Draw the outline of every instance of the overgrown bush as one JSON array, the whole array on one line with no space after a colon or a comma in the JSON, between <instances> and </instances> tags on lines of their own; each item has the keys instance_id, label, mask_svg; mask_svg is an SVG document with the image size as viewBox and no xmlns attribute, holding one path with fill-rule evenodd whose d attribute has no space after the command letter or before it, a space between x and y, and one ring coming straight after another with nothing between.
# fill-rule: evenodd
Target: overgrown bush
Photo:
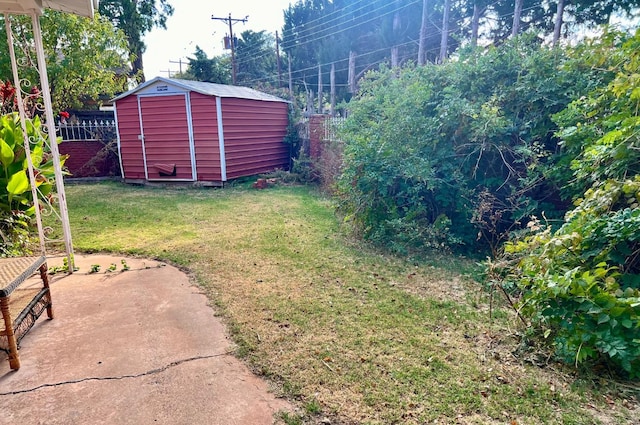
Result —
<instances>
[{"instance_id":1,"label":"overgrown bush","mask_svg":"<svg viewBox=\"0 0 640 425\"><path fill-rule=\"evenodd\" d=\"M594 183L611 178L622 178L640 173L640 153L637 148L638 115L637 104L640 94L637 70L639 66L640 37L637 32L634 38L619 32L606 32L602 37L588 42L571 51L572 55L580 57L582 60L572 62L573 66L589 67L600 72L593 78L598 84L593 84L592 90L579 97L566 108L552 117L559 129L560 149L555 161L555 167L548 172L549 177L562 187L563 196L572 201L581 197Z\"/></svg>"},{"instance_id":2,"label":"overgrown bush","mask_svg":"<svg viewBox=\"0 0 640 425\"><path fill-rule=\"evenodd\" d=\"M570 172L566 192L575 199L575 208L567 213L563 224L556 232L546 225L518 241L505 245L505 254L515 256L516 261L505 268L508 279L515 281L522 292L521 312L531 320L534 329L553 343L559 356L567 362L604 361L634 378L640 377L640 81L640 30L636 36L605 54L617 59L606 68L616 76L607 86L577 100L555 118L560 125L563 151L567 156L561 163L569 164L570 168L558 170L558 174Z\"/></svg>"},{"instance_id":3,"label":"overgrown bush","mask_svg":"<svg viewBox=\"0 0 640 425\"><path fill-rule=\"evenodd\" d=\"M345 144L343 173L339 183L340 211L368 238L401 252L411 249L448 246L482 247L496 251L512 230L522 227L527 216L545 211L548 216L561 218L567 204L560 198L557 185L545 179L558 147L554 133L557 128L550 117L589 90L597 72L590 67L567 66L568 62L584 60L542 46L534 36L524 36L497 47L460 52L458 59L445 64L395 70L385 69L369 73L361 83L361 90L349 105L350 114L343 128L342 137Z\"/></svg>"},{"instance_id":4,"label":"overgrown bush","mask_svg":"<svg viewBox=\"0 0 640 425\"><path fill-rule=\"evenodd\" d=\"M445 225L438 231L432 228L438 219L450 221L455 218L459 222L468 221L457 215L465 213L468 194L461 174L452 163L450 149L444 148L438 134L439 125L434 107L438 86L428 73L441 75L437 67L404 69L398 77L393 70L384 69L372 74L363 82L357 99L350 104L351 112L343 127L342 136L344 143L343 172L338 183L338 192L341 202L341 210L347 220L354 222L367 238L400 251L424 247L439 247L458 241Z\"/></svg>"},{"instance_id":5,"label":"overgrown bush","mask_svg":"<svg viewBox=\"0 0 640 425\"><path fill-rule=\"evenodd\" d=\"M0 250L0 256L12 256L28 253L31 231L34 224L32 219L35 215L35 207L28 174L28 164L24 144L23 130L17 113L10 113L0 117L0 161L1 165L0 178ZM31 155L36 175L37 193L45 202L53 202L52 192L54 183L54 171L52 159L46 148L45 136L42 132L40 118L36 117L25 122Z\"/></svg>"},{"instance_id":6,"label":"overgrown bush","mask_svg":"<svg viewBox=\"0 0 640 425\"><path fill-rule=\"evenodd\" d=\"M599 183L587 191L577 207L568 214L565 224L554 233L549 227L505 246L506 255L522 256L510 270L510 279L516 278L517 285L524 292L519 312L532 320L533 328L555 345L557 354L565 361L578 364L586 360L602 360L622 369L632 377L640 378L640 231L640 175L631 180L621 181L611 180Z\"/></svg>"},{"instance_id":7,"label":"overgrown bush","mask_svg":"<svg viewBox=\"0 0 640 425\"><path fill-rule=\"evenodd\" d=\"M497 47L460 53L456 60L443 65L371 72L361 84L361 90L350 105L351 113L344 126L344 167L339 183L340 211L364 236L398 252L424 248L483 243L497 255L504 241L510 239L491 271L520 297L519 312L534 332L553 344L559 357L569 362L603 361L634 378L640 377L640 48L640 32L633 36L607 31L602 37L574 48L548 49L527 35Z\"/></svg>"}]
</instances>

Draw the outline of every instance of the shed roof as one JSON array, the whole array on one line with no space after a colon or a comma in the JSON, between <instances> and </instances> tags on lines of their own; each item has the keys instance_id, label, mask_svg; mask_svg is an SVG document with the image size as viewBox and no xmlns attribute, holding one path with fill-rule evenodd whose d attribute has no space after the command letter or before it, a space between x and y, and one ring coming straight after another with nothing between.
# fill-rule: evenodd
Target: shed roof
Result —
<instances>
[{"instance_id":1,"label":"shed roof","mask_svg":"<svg viewBox=\"0 0 640 425\"><path fill-rule=\"evenodd\" d=\"M190 91L194 91L206 95L221 97L247 99L264 101L281 102L288 103L288 101L278 97L246 87L220 84L180 79L173 79L161 77L157 77L137 86L137 87L118 96L113 100L115 101L140 91L145 88L158 83L162 83L175 86L175 87Z\"/></svg>"},{"instance_id":2,"label":"shed roof","mask_svg":"<svg viewBox=\"0 0 640 425\"><path fill-rule=\"evenodd\" d=\"M39 13L46 8L71 13L82 16L89 17L93 17L94 10L98 8L98 0L0 0L0 13L21 14L28 14L34 12Z\"/></svg>"}]
</instances>

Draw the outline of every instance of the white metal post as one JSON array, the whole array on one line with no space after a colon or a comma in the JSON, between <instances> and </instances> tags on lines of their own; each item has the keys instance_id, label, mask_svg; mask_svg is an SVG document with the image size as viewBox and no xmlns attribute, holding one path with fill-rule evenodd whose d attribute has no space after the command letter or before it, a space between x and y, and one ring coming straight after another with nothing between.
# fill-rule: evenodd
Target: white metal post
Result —
<instances>
[{"instance_id":1,"label":"white metal post","mask_svg":"<svg viewBox=\"0 0 640 425\"><path fill-rule=\"evenodd\" d=\"M62 172L60 163L60 159L56 137L56 132L49 85L45 59L41 28L38 14L34 12L31 14L40 80L45 110L46 122L50 144L50 149L53 157L53 161L60 214L62 225L68 263L69 273L73 273L74 268L73 251L70 227Z\"/></svg>"}]
</instances>

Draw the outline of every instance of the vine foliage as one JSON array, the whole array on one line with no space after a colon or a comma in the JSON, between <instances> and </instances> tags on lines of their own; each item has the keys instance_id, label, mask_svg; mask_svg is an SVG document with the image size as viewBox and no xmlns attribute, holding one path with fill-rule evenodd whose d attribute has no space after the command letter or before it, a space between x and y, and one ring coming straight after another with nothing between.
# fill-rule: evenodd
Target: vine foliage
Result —
<instances>
[{"instance_id":1,"label":"vine foliage","mask_svg":"<svg viewBox=\"0 0 640 425\"><path fill-rule=\"evenodd\" d=\"M558 134L563 139L563 147L572 175L566 188L574 200L575 207L567 213L561 227L553 232L550 227L533 222L531 233L506 245L504 254L518 260L507 270L511 280L516 282L523 294L521 309L531 320L535 330L552 342L559 356L569 362L599 361L607 363L632 378L640 378L640 85L640 31L608 54L619 59L606 70L616 75L610 83L575 101L554 118L560 127Z\"/></svg>"}]
</instances>

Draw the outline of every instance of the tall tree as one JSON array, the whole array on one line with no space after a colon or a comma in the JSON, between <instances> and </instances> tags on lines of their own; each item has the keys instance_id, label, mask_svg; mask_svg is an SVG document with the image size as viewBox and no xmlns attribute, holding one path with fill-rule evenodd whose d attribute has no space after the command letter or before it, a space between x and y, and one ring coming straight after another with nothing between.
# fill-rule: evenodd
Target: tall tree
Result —
<instances>
[{"instance_id":1,"label":"tall tree","mask_svg":"<svg viewBox=\"0 0 640 425\"><path fill-rule=\"evenodd\" d=\"M107 20L97 15L92 20L74 15L47 10L40 19L51 94L54 109L59 110L87 107L99 100L101 96L112 96L126 88L127 79L124 73L126 61L127 47L124 35ZM20 67L21 78L35 86L40 81L36 68L31 65L37 61L33 48L34 42L30 19L24 16L14 16L10 18L15 39L17 60L28 67ZM0 55L0 77L3 81L13 80L10 61L8 55ZM8 52L5 30L4 19L0 17L0 51ZM31 89L23 86L22 89Z\"/></svg>"},{"instance_id":2,"label":"tall tree","mask_svg":"<svg viewBox=\"0 0 640 425\"><path fill-rule=\"evenodd\" d=\"M451 0L444 0L442 26L441 42L439 59L440 63L444 62L447 56L448 41L449 31L449 17L451 6Z\"/></svg>"},{"instance_id":3,"label":"tall tree","mask_svg":"<svg viewBox=\"0 0 640 425\"><path fill-rule=\"evenodd\" d=\"M400 47L399 47L397 39L401 30L402 23L401 18L402 0L396 0L395 5L396 9L393 16L393 38L396 39L396 43L393 44L391 48L391 67L394 68L399 66L399 51Z\"/></svg>"},{"instance_id":4,"label":"tall tree","mask_svg":"<svg viewBox=\"0 0 640 425\"><path fill-rule=\"evenodd\" d=\"M146 46L143 41L143 36L155 27L166 28L166 21L168 17L172 15L174 10L167 0L101 0L99 6L99 12L110 20L118 28L123 31L126 36L131 56L132 67L131 74L140 82L144 81L142 54L145 52Z\"/></svg>"},{"instance_id":5,"label":"tall tree","mask_svg":"<svg viewBox=\"0 0 640 425\"><path fill-rule=\"evenodd\" d=\"M181 78L199 81L223 84L229 84L231 81L231 67L229 55L218 56L212 58L208 58L205 52L197 45L193 57L189 57L189 65L185 73L179 75Z\"/></svg>"},{"instance_id":6,"label":"tall tree","mask_svg":"<svg viewBox=\"0 0 640 425\"><path fill-rule=\"evenodd\" d=\"M320 40L326 36L321 25L322 11L322 2L308 0L304 0L291 5L284 12L284 20L282 48L291 59L294 81L298 82L301 80L305 83L314 78L317 64L317 53L320 48Z\"/></svg>"},{"instance_id":7,"label":"tall tree","mask_svg":"<svg viewBox=\"0 0 640 425\"><path fill-rule=\"evenodd\" d=\"M488 2L489 6L487 12L488 16L494 16L497 20L488 34L495 42L501 42L512 36L519 34L533 28L537 29L541 33L549 33L553 28L554 7L547 7L548 3L537 0L505 0L498 2Z\"/></svg>"},{"instance_id":8,"label":"tall tree","mask_svg":"<svg viewBox=\"0 0 640 425\"><path fill-rule=\"evenodd\" d=\"M421 24L419 38L418 58L417 63L420 67L425 64L425 47L427 35L428 15L428 0L423 0L422 12L421 19Z\"/></svg>"},{"instance_id":9,"label":"tall tree","mask_svg":"<svg viewBox=\"0 0 640 425\"><path fill-rule=\"evenodd\" d=\"M355 43L352 37L359 22L354 20L357 13L365 13L365 9L369 8L370 4L351 0L335 0L331 2L324 0L304 0L291 5L284 13L285 23L283 29L283 40L281 46L291 61L292 69L291 81L308 90L317 91L319 79L318 68L318 63L325 65L336 62L336 80L346 82L349 51ZM322 73L326 73L329 67L324 67ZM320 79L329 75L321 75Z\"/></svg>"},{"instance_id":10,"label":"tall tree","mask_svg":"<svg viewBox=\"0 0 640 425\"><path fill-rule=\"evenodd\" d=\"M514 10L513 14L512 35L513 36L517 36L519 32L522 12L524 0L515 0Z\"/></svg>"},{"instance_id":11,"label":"tall tree","mask_svg":"<svg viewBox=\"0 0 640 425\"><path fill-rule=\"evenodd\" d=\"M275 86L277 83L277 69L275 40L274 36L266 31L255 32L251 30L247 30L242 32L236 43L235 50L235 54L237 74L237 83L245 85L264 84L270 84Z\"/></svg>"},{"instance_id":12,"label":"tall tree","mask_svg":"<svg viewBox=\"0 0 640 425\"><path fill-rule=\"evenodd\" d=\"M491 6L491 0L472 0L472 4L468 6L472 11L471 20L471 28L470 41L472 46L477 46L479 36L480 36L481 19L484 17Z\"/></svg>"},{"instance_id":13,"label":"tall tree","mask_svg":"<svg viewBox=\"0 0 640 425\"><path fill-rule=\"evenodd\" d=\"M563 20L564 11L565 5L565 0L558 0L556 16L555 20L553 40L552 42L553 46L557 45L560 37Z\"/></svg>"},{"instance_id":14,"label":"tall tree","mask_svg":"<svg viewBox=\"0 0 640 425\"><path fill-rule=\"evenodd\" d=\"M472 46L477 46L477 44L479 33L479 23L481 11L477 1L474 1L473 6L473 10L471 34L471 42Z\"/></svg>"}]
</instances>

